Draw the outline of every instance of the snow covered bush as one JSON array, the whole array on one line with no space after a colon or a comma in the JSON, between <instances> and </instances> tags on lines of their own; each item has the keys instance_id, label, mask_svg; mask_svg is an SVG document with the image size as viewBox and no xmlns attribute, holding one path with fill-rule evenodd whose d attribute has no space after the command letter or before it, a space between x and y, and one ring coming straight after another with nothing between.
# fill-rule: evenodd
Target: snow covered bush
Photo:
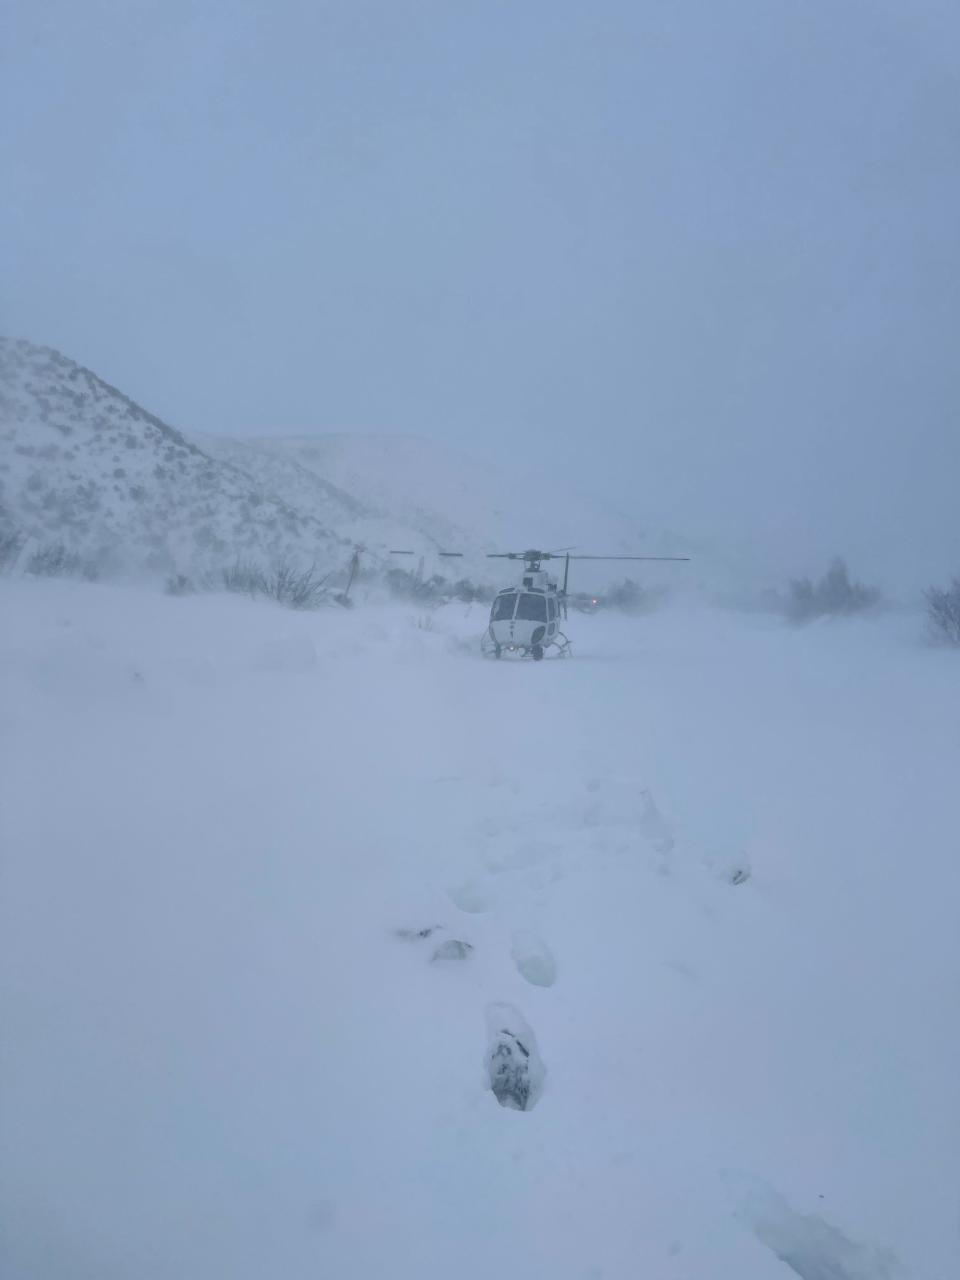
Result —
<instances>
[{"instance_id":1,"label":"snow covered bush","mask_svg":"<svg viewBox=\"0 0 960 1280\"><path fill-rule=\"evenodd\" d=\"M468 579L460 579L453 586L451 590L453 598L465 603L486 602L496 593L492 588L470 582Z\"/></svg>"},{"instance_id":2,"label":"snow covered bush","mask_svg":"<svg viewBox=\"0 0 960 1280\"><path fill-rule=\"evenodd\" d=\"M494 593L494 589L464 578L452 583L441 575L435 574L425 580L419 573L399 568L387 570L385 577L386 584L393 595L399 599L431 604L441 604L456 600L466 603L487 602Z\"/></svg>"},{"instance_id":3,"label":"snow covered bush","mask_svg":"<svg viewBox=\"0 0 960 1280\"><path fill-rule=\"evenodd\" d=\"M439 603L445 602L450 597L450 584L445 578L436 574L425 580L417 573L398 568L389 570L386 575L386 582L392 594L400 599Z\"/></svg>"},{"instance_id":4,"label":"snow covered bush","mask_svg":"<svg viewBox=\"0 0 960 1280\"><path fill-rule=\"evenodd\" d=\"M23 536L17 531L13 529L0 530L0 573L14 567L22 549L24 541Z\"/></svg>"},{"instance_id":5,"label":"snow covered bush","mask_svg":"<svg viewBox=\"0 0 960 1280\"><path fill-rule=\"evenodd\" d=\"M956 576L948 588L931 588L926 592L928 629L931 636L935 641L960 647L960 576Z\"/></svg>"},{"instance_id":6,"label":"snow covered bush","mask_svg":"<svg viewBox=\"0 0 960 1280\"><path fill-rule=\"evenodd\" d=\"M59 578L80 577L90 582L98 578L99 572L95 562L82 556L66 547L64 543L58 542L44 545L31 554L26 565L25 572L34 576Z\"/></svg>"},{"instance_id":7,"label":"snow covered bush","mask_svg":"<svg viewBox=\"0 0 960 1280\"><path fill-rule=\"evenodd\" d=\"M668 593L664 587L654 588L645 587L627 577L623 582L612 587L603 598L604 605L630 614L650 613L662 604Z\"/></svg>"},{"instance_id":8,"label":"snow covered bush","mask_svg":"<svg viewBox=\"0 0 960 1280\"><path fill-rule=\"evenodd\" d=\"M192 580L186 575L181 573L168 577L165 586L165 590L168 595L179 596L184 596L192 594L196 591L196 587Z\"/></svg>"},{"instance_id":9,"label":"snow covered bush","mask_svg":"<svg viewBox=\"0 0 960 1280\"><path fill-rule=\"evenodd\" d=\"M807 578L793 580L790 584L788 596L784 606L786 615L790 621L800 624L822 617L846 616L869 609L877 605L881 598L879 590L851 580L847 567L842 558L837 558L819 581L814 582Z\"/></svg>"}]
</instances>

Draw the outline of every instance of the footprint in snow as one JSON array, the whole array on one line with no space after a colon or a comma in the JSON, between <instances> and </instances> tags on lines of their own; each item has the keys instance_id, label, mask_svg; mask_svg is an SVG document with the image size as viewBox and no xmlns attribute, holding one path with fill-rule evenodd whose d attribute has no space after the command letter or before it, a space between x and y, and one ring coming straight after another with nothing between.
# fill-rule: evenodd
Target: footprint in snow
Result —
<instances>
[{"instance_id":1,"label":"footprint in snow","mask_svg":"<svg viewBox=\"0 0 960 1280\"><path fill-rule=\"evenodd\" d=\"M500 1105L506 1108L522 1111L533 1109L542 1094L546 1071L539 1052L533 1031L516 1008L510 1004L498 1003L487 1006L487 1046L486 1064L490 1087Z\"/></svg>"},{"instance_id":2,"label":"footprint in snow","mask_svg":"<svg viewBox=\"0 0 960 1280\"><path fill-rule=\"evenodd\" d=\"M526 930L514 933L511 948L511 955L520 974L532 985L548 988L552 986L556 980L557 972L555 959L548 945L536 934Z\"/></svg>"},{"instance_id":3,"label":"footprint in snow","mask_svg":"<svg viewBox=\"0 0 960 1280\"><path fill-rule=\"evenodd\" d=\"M891 1251L857 1243L817 1214L800 1214L774 1188L749 1175L729 1173L723 1176L728 1188L739 1204L736 1216L752 1230L757 1239L802 1280L899 1280L904 1273Z\"/></svg>"},{"instance_id":4,"label":"footprint in snow","mask_svg":"<svg viewBox=\"0 0 960 1280\"><path fill-rule=\"evenodd\" d=\"M447 893L455 906L465 913L474 914L480 914L492 910L496 905L497 900L496 895L488 886L477 880L470 880L450 888Z\"/></svg>"},{"instance_id":5,"label":"footprint in snow","mask_svg":"<svg viewBox=\"0 0 960 1280\"><path fill-rule=\"evenodd\" d=\"M731 885L738 886L747 882L752 877L752 868L747 854L742 849L727 849L720 851L713 851L704 855L701 861L703 866L715 877Z\"/></svg>"},{"instance_id":6,"label":"footprint in snow","mask_svg":"<svg viewBox=\"0 0 960 1280\"><path fill-rule=\"evenodd\" d=\"M460 939L449 939L438 946L431 957L432 962L460 961L468 958L473 949L473 945Z\"/></svg>"}]
</instances>

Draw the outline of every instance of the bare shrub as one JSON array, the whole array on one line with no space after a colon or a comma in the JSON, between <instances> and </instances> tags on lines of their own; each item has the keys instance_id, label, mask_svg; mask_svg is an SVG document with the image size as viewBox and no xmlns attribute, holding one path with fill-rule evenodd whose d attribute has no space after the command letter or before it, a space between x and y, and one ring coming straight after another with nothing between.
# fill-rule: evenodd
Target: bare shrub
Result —
<instances>
[{"instance_id":1,"label":"bare shrub","mask_svg":"<svg viewBox=\"0 0 960 1280\"><path fill-rule=\"evenodd\" d=\"M927 621L929 634L934 641L960 647L960 576L956 576L947 588L930 588L925 594L927 605Z\"/></svg>"},{"instance_id":2,"label":"bare shrub","mask_svg":"<svg viewBox=\"0 0 960 1280\"><path fill-rule=\"evenodd\" d=\"M299 572L287 563L283 563L265 578L265 594L286 606L298 609L309 609L318 607L323 601L326 593L325 584L330 574L318 576L315 563L305 570Z\"/></svg>"},{"instance_id":3,"label":"bare shrub","mask_svg":"<svg viewBox=\"0 0 960 1280\"><path fill-rule=\"evenodd\" d=\"M234 564L222 571L222 585L229 592L246 595L252 598L262 595L267 594L266 576L262 568L253 562L237 560Z\"/></svg>"},{"instance_id":4,"label":"bare shrub","mask_svg":"<svg viewBox=\"0 0 960 1280\"><path fill-rule=\"evenodd\" d=\"M816 582L803 578L791 581L784 609L789 621L800 624L822 617L848 616L875 607L882 597L879 590L851 580L845 562L838 557L823 576Z\"/></svg>"},{"instance_id":5,"label":"bare shrub","mask_svg":"<svg viewBox=\"0 0 960 1280\"><path fill-rule=\"evenodd\" d=\"M299 609L314 609L326 601L326 584L329 575L318 576L315 563L305 570L299 570L284 561L272 570L265 570L253 562L239 560L222 572L222 584L227 591L247 595L253 598L264 597L272 599L288 607Z\"/></svg>"}]
</instances>

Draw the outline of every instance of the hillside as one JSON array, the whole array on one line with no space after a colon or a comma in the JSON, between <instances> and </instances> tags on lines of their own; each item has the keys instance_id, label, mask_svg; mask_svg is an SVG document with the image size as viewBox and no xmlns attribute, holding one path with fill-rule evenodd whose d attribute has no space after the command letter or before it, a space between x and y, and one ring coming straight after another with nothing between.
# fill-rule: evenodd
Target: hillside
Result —
<instances>
[{"instance_id":1,"label":"hillside","mask_svg":"<svg viewBox=\"0 0 960 1280\"><path fill-rule=\"evenodd\" d=\"M318 434L304 437L240 439L178 432L89 370L51 349L0 337L0 526L17 530L33 548L62 543L101 574L119 571L153 573L216 571L240 557L271 565L285 559L326 569L342 567L354 543L368 548L368 565L416 565L417 561L390 561L390 548L414 550L428 575L439 571L490 583L501 576L484 554L495 549L576 544L585 551L682 555L687 549L680 539L646 532L639 521L563 488L543 476L523 474L509 465L480 462L441 445L411 436ZM588 586L592 588L626 568L592 566ZM445 562L435 556L439 548L464 552L463 561Z\"/></svg>"},{"instance_id":2,"label":"hillside","mask_svg":"<svg viewBox=\"0 0 960 1280\"><path fill-rule=\"evenodd\" d=\"M408 535L404 544L421 553L437 548L464 552L463 570L476 579L496 576L485 556L486 552L534 545L554 547L576 544L583 549L622 554L685 554L689 548L682 539L645 530L640 522L549 478L512 467L508 457L500 465L481 461L417 436L380 434L320 434L308 436L230 440L202 437L203 448L248 470L261 484L278 483L280 491L298 504L305 476L341 494L348 493L362 504L367 522L373 517L391 520ZM590 573L594 579L605 572L595 565ZM623 566L609 571L623 577ZM444 567L437 561L427 571Z\"/></svg>"},{"instance_id":3,"label":"hillside","mask_svg":"<svg viewBox=\"0 0 960 1280\"><path fill-rule=\"evenodd\" d=\"M252 440L202 434L192 437L209 456L244 473L261 492L280 498L293 509L308 513L324 525L334 529L350 544L362 545L377 559L383 557L383 564L396 562L385 560L392 548L410 548L427 557L441 547L441 540L435 536L429 519L413 525L370 503L362 479L353 493L331 482L305 449L303 459L289 446L300 442L281 438ZM376 476L377 465L370 470Z\"/></svg>"},{"instance_id":4,"label":"hillside","mask_svg":"<svg viewBox=\"0 0 960 1280\"><path fill-rule=\"evenodd\" d=\"M47 347L0 338L0 518L38 545L61 541L103 571L114 569L165 570L217 566L239 555L270 560L293 554L302 559L344 558L347 538L311 512L296 509L277 494L263 492L245 472L221 459L216 459L90 371Z\"/></svg>"}]
</instances>

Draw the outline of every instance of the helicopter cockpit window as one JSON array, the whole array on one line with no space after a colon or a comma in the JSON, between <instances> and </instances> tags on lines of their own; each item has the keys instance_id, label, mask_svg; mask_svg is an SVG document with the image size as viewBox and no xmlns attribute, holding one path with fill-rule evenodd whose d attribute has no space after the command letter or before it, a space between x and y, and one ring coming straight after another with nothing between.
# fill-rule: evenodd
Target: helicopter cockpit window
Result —
<instances>
[{"instance_id":1,"label":"helicopter cockpit window","mask_svg":"<svg viewBox=\"0 0 960 1280\"><path fill-rule=\"evenodd\" d=\"M517 600L517 592L511 592L497 597L494 602L492 612L492 621L508 621L512 619L514 614L514 610Z\"/></svg>"},{"instance_id":2,"label":"helicopter cockpit window","mask_svg":"<svg viewBox=\"0 0 960 1280\"><path fill-rule=\"evenodd\" d=\"M520 595L519 603L516 616L518 620L541 622L547 622L547 612L546 597L539 595L525 593Z\"/></svg>"}]
</instances>

